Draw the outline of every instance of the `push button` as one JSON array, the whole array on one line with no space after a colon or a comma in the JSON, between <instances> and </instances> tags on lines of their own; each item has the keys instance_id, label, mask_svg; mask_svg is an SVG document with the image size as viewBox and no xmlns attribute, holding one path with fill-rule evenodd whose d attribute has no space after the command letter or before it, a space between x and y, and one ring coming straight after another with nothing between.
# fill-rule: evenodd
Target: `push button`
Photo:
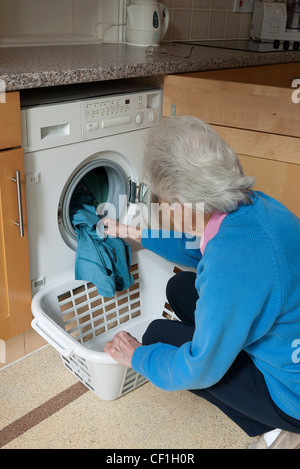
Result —
<instances>
[{"instance_id":1,"label":"push button","mask_svg":"<svg viewBox=\"0 0 300 469\"><path fill-rule=\"evenodd\" d=\"M287 40L286 39L283 43L283 48L284 50L288 50L289 48L290 42Z\"/></svg>"},{"instance_id":2,"label":"push button","mask_svg":"<svg viewBox=\"0 0 300 469\"><path fill-rule=\"evenodd\" d=\"M87 123L87 130L88 132L91 131L97 130L99 127L99 122L96 121L96 122Z\"/></svg>"}]
</instances>

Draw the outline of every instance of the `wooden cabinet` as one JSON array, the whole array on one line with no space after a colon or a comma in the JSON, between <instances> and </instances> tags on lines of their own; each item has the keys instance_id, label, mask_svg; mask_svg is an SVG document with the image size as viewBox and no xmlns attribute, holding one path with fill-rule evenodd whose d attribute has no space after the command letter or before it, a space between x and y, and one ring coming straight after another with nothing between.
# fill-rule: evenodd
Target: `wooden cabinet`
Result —
<instances>
[{"instance_id":1,"label":"wooden cabinet","mask_svg":"<svg viewBox=\"0 0 300 469\"><path fill-rule=\"evenodd\" d=\"M30 328L32 316L30 307L31 299L30 284L28 238L26 215L25 189L24 155L21 147L21 127L19 93L6 93L6 102L0 104L0 339L4 341L21 333Z\"/></svg>"},{"instance_id":2,"label":"wooden cabinet","mask_svg":"<svg viewBox=\"0 0 300 469\"><path fill-rule=\"evenodd\" d=\"M202 72L198 73L204 78L210 78L225 81L232 81L240 83L255 84L268 86L272 86L290 89L294 79L300 78L300 62L293 62L295 63L249 67Z\"/></svg>"},{"instance_id":3,"label":"wooden cabinet","mask_svg":"<svg viewBox=\"0 0 300 469\"><path fill-rule=\"evenodd\" d=\"M300 104L292 102L292 79L300 78L300 64L286 64L286 65L227 70L166 76L164 83L164 101L163 112L164 116L171 116L171 108L178 115L193 115L209 123L239 155L245 173L256 177L256 189L265 192L283 203L300 218ZM281 73L276 77L277 68L281 66Z\"/></svg>"},{"instance_id":4,"label":"wooden cabinet","mask_svg":"<svg viewBox=\"0 0 300 469\"><path fill-rule=\"evenodd\" d=\"M19 92L12 92L10 93L6 93L5 98L5 102L0 103L0 150L9 148L20 147L22 143L21 123L20 102Z\"/></svg>"}]
</instances>

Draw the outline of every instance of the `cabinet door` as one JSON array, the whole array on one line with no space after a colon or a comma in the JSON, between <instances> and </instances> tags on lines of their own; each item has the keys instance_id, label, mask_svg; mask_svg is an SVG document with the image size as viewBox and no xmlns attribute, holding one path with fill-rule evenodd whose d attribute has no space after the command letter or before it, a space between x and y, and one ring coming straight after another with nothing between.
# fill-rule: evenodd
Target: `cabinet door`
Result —
<instances>
[{"instance_id":1,"label":"cabinet door","mask_svg":"<svg viewBox=\"0 0 300 469\"><path fill-rule=\"evenodd\" d=\"M237 68L221 70L199 72L202 78L224 81L229 81L242 83L254 84L287 88L292 91L291 87L294 79L300 79L300 62L293 62L295 63L278 64L262 66Z\"/></svg>"},{"instance_id":2,"label":"cabinet door","mask_svg":"<svg viewBox=\"0 0 300 469\"><path fill-rule=\"evenodd\" d=\"M254 190L259 190L273 197L282 203L297 216L300 218L300 189L299 185L300 175L300 165L297 165L279 161L274 161L262 158L257 158L246 155L238 155L245 173L251 175L255 176L256 182Z\"/></svg>"},{"instance_id":3,"label":"cabinet door","mask_svg":"<svg viewBox=\"0 0 300 469\"><path fill-rule=\"evenodd\" d=\"M221 126L217 126L213 125L214 130L231 146L238 155L242 165L245 174L256 177L256 184L253 190L259 190L273 197L281 202L295 214L300 218L300 166L299 162L300 148L300 138L290 137L259 132L248 131Z\"/></svg>"},{"instance_id":4,"label":"cabinet door","mask_svg":"<svg viewBox=\"0 0 300 469\"><path fill-rule=\"evenodd\" d=\"M164 89L163 112L164 116L170 116L172 103L176 105L176 115L194 115L211 124L288 136L300 137L300 105L292 102L292 95L293 89L249 83L230 81L226 74L226 80L207 78L201 73L190 73L192 74L166 76L164 80Z\"/></svg>"},{"instance_id":5,"label":"cabinet door","mask_svg":"<svg viewBox=\"0 0 300 469\"><path fill-rule=\"evenodd\" d=\"M208 122L216 131L233 149L239 156L245 173L256 178L256 185L254 189L262 191L280 201L300 218L300 158L299 105L292 103L291 98L291 92L287 85L293 72L298 73L298 67L288 67L281 76L281 82L286 84L285 88L256 85L261 82L268 83L271 72L268 68L213 72L205 72L171 76L165 77L164 98L164 116L170 116L172 103L176 106L176 115L193 115ZM251 77L251 85L247 84ZM276 98L273 104L272 97Z\"/></svg>"},{"instance_id":6,"label":"cabinet door","mask_svg":"<svg viewBox=\"0 0 300 469\"><path fill-rule=\"evenodd\" d=\"M13 149L0 152L0 339L6 340L30 328L32 316L30 307L31 299L30 284L28 238L26 218L25 187L24 158L23 149ZM19 225L23 226L23 234ZM20 180L18 185L18 175Z\"/></svg>"},{"instance_id":7,"label":"cabinet door","mask_svg":"<svg viewBox=\"0 0 300 469\"><path fill-rule=\"evenodd\" d=\"M0 104L0 149L4 149L16 147L21 146L22 141L21 128L20 98L19 92L8 92L5 96L5 102Z\"/></svg>"}]
</instances>

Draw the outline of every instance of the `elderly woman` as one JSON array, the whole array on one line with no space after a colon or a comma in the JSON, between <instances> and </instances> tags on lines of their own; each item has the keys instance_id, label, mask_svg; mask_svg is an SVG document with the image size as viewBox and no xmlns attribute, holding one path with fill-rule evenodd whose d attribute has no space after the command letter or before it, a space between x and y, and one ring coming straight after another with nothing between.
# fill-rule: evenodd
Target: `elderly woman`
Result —
<instances>
[{"instance_id":1,"label":"elderly woman","mask_svg":"<svg viewBox=\"0 0 300 469\"><path fill-rule=\"evenodd\" d=\"M150 324L143 337L142 344L126 332L120 332L105 346L105 351L117 361L134 369L160 388L167 390L190 390L218 407L250 436L265 435L266 446L273 448L296 448L300 443L300 220L281 204L263 193L251 191L255 179L245 176L235 153L207 124L193 117L177 117L162 120L150 133L144 161L152 191L163 201L173 204L204 204L204 233L190 230L191 235L201 236L200 248L188 249L187 235L151 237L150 230L137 231L109 220L105 222L108 235L117 230L117 234L139 239L143 246L172 261L196 269L196 273L191 271L183 271L171 278L167 286L167 298L180 321L156 320Z\"/></svg>"}]
</instances>

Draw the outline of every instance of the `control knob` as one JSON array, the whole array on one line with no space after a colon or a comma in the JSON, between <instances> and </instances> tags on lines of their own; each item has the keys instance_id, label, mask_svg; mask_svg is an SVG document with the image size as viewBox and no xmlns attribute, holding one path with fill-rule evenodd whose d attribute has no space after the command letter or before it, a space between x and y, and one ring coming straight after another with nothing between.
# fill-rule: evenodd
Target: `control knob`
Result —
<instances>
[{"instance_id":1,"label":"control knob","mask_svg":"<svg viewBox=\"0 0 300 469\"><path fill-rule=\"evenodd\" d=\"M290 43L288 40L284 40L283 44L283 48L284 50L288 50L289 49Z\"/></svg>"},{"instance_id":2,"label":"control knob","mask_svg":"<svg viewBox=\"0 0 300 469\"><path fill-rule=\"evenodd\" d=\"M156 119L157 118L157 114L156 112L151 110L149 113L148 117L149 121L149 122L153 123Z\"/></svg>"},{"instance_id":3,"label":"control knob","mask_svg":"<svg viewBox=\"0 0 300 469\"><path fill-rule=\"evenodd\" d=\"M143 115L141 114L137 114L135 118L135 123L137 124L141 124L143 120Z\"/></svg>"}]
</instances>

